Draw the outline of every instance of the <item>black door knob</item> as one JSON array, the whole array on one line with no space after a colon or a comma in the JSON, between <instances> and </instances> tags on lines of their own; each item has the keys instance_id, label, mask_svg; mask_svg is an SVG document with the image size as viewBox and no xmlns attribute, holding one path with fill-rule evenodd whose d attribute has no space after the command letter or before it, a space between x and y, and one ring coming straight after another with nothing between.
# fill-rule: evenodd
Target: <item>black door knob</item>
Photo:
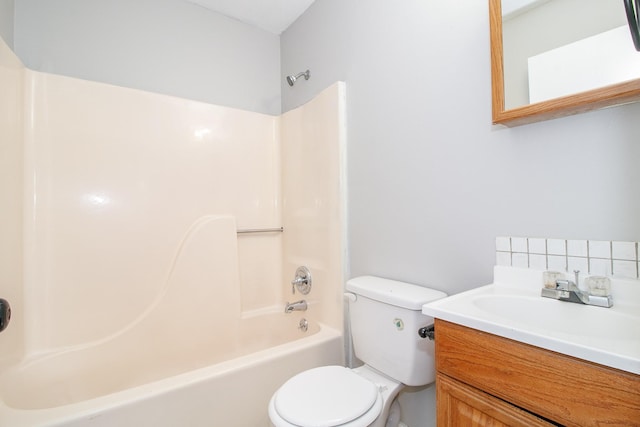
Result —
<instances>
[{"instance_id":1,"label":"black door knob","mask_svg":"<svg viewBox=\"0 0 640 427\"><path fill-rule=\"evenodd\" d=\"M0 332L4 330L8 326L11 316L11 309L9 304L7 300L0 298Z\"/></svg>"}]
</instances>

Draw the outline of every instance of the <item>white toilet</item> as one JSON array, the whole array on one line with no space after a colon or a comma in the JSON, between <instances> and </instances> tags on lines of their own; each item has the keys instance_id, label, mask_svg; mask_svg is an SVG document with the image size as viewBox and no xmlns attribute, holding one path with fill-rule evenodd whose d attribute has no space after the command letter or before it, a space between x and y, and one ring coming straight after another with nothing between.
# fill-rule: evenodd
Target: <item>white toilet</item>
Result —
<instances>
[{"instance_id":1,"label":"white toilet","mask_svg":"<svg viewBox=\"0 0 640 427\"><path fill-rule=\"evenodd\" d=\"M404 385L419 386L432 383L435 379L434 343L417 335L419 329L433 323L433 319L421 313L422 304L447 296L442 292L401 282L370 276L365 276L348 280L346 287L349 298L350 323L355 355L366 364L354 369L337 366L326 366L305 371L291 378L274 393L269 404L269 416L273 427L396 427L399 421L399 406L394 400Z\"/></svg>"}]
</instances>

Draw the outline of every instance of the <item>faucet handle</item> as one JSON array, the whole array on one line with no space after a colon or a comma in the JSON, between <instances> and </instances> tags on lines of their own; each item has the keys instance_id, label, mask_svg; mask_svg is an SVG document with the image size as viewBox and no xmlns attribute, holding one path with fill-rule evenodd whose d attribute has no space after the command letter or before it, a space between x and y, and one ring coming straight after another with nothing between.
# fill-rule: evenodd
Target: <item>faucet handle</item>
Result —
<instances>
[{"instance_id":1,"label":"faucet handle","mask_svg":"<svg viewBox=\"0 0 640 427\"><path fill-rule=\"evenodd\" d=\"M590 295L601 296L611 296L611 281L608 277L602 276L590 276L585 279L585 285L587 286Z\"/></svg>"},{"instance_id":2,"label":"faucet handle","mask_svg":"<svg viewBox=\"0 0 640 427\"><path fill-rule=\"evenodd\" d=\"M303 266L297 268L294 280L291 281L292 289L292 294L295 294L296 287L301 294L306 295L310 292L312 283L312 279L311 274L308 268Z\"/></svg>"}]
</instances>

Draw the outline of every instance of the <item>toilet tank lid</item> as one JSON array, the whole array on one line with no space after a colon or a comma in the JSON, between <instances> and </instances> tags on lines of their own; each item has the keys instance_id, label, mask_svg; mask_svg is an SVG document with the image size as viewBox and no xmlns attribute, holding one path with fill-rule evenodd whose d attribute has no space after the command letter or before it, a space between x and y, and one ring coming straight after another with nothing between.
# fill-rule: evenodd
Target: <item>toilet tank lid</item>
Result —
<instances>
[{"instance_id":1,"label":"toilet tank lid","mask_svg":"<svg viewBox=\"0 0 640 427\"><path fill-rule=\"evenodd\" d=\"M424 304L446 297L447 293L417 285L373 276L360 276L347 281L346 287L347 291L378 301L404 308L412 310L421 310Z\"/></svg>"}]
</instances>

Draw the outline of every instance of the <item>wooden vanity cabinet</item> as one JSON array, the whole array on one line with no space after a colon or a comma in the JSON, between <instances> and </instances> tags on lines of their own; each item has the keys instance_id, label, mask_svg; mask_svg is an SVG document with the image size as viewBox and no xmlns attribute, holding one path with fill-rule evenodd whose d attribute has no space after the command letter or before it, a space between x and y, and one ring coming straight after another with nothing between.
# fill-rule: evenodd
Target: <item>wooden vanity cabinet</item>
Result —
<instances>
[{"instance_id":1,"label":"wooden vanity cabinet","mask_svg":"<svg viewBox=\"0 0 640 427\"><path fill-rule=\"evenodd\" d=\"M441 320L436 318L436 378L437 426L550 426L557 425L582 427L595 426L640 426L640 376L578 359Z\"/></svg>"}]
</instances>

